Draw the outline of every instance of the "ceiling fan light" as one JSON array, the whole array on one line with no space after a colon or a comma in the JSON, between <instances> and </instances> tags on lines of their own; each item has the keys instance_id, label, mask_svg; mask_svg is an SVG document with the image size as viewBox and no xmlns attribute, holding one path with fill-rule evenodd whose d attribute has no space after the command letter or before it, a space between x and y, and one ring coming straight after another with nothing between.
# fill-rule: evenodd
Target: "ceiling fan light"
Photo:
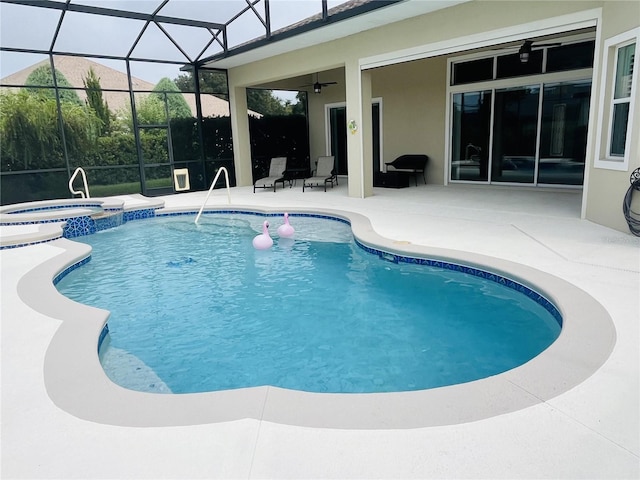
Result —
<instances>
[{"instance_id":1,"label":"ceiling fan light","mask_svg":"<svg viewBox=\"0 0 640 480\"><path fill-rule=\"evenodd\" d=\"M530 55L532 48L531 49L532 43L533 42L526 40L521 47L519 51L519 56L521 64L522 63L527 63L529 60Z\"/></svg>"},{"instance_id":2,"label":"ceiling fan light","mask_svg":"<svg viewBox=\"0 0 640 480\"><path fill-rule=\"evenodd\" d=\"M321 84L317 82L313 85L314 92L317 94L320 94L321 92Z\"/></svg>"}]
</instances>

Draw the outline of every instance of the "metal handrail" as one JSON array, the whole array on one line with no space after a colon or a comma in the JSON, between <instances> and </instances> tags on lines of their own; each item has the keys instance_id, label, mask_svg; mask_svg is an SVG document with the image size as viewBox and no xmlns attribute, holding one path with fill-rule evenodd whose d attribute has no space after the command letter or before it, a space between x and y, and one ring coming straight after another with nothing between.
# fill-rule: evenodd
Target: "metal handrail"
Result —
<instances>
[{"instance_id":1,"label":"metal handrail","mask_svg":"<svg viewBox=\"0 0 640 480\"><path fill-rule=\"evenodd\" d=\"M198 221L212 192L213 189L216 184L220 174L224 171L226 183L227 194L228 200L228 204L231 204L230 190L229 181L228 170L224 167L220 167L218 170L216 175L210 187L207 195L201 207L195 220L195 223L198 224Z\"/></svg>"},{"instance_id":2,"label":"metal handrail","mask_svg":"<svg viewBox=\"0 0 640 480\"><path fill-rule=\"evenodd\" d=\"M77 167L70 179L68 184L70 192L72 193L72 195L80 194L82 198L90 198L87 180L85 172L82 167ZM84 187L84 192L80 190L76 192L73 188L73 183L78 173L81 173Z\"/></svg>"}]
</instances>

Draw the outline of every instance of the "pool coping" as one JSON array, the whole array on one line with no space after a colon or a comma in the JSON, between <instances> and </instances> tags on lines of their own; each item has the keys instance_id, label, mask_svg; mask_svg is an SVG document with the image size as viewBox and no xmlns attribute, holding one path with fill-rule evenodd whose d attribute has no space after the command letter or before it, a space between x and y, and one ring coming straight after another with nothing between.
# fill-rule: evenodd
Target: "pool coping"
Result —
<instances>
[{"instance_id":1,"label":"pool coping","mask_svg":"<svg viewBox=\"0 0 640 480\"><path fill-rule=\"evenodd\" d=\"M53 285L53 279L61 272L90 255L90 247L67 239L54 239L51 243L65 251L27 273L18 283L18 293L24 302L36 311L62 321L47 350L44 363L45 386L52 401L60 408L77 417L104 424L144 427L190 425L221 422L250 418L284 424L323 428L360 429L395 429L457 424L475 421L523 409L543 403L571 389L592 375L608 359L616 340L615 328L608 313L595 299L582 290L559 278L531 267L479 254L393 241L379 235L374 231L368 218L360 214L339 210L304 208L261 209L236 205L232 207L207 208L204 213L234 210L269 215L285 212L325 215L348 221L357 240L363 245L392 254L449 261L506 276L541 293L558 308L563 318L563 329L557 340L542 353L523 365L498 375L463 384L410 392L363 394L322 394L297 391L268 386L195 394L157 394L132 391L114 384L101 369L96 346L108 317L108 312L71 301L59 293ZM161 216L195 211L189 207L158 210Z\"/></svg>"},{"instance_id":2,"label":"pool coping","mask_svg":"<svg viewBox=\"0 0 640 480\"><path fill-rule=\"evenodd\" d=\"M137 201L139 205L127 206L124 198L117 197L74 198L68 199L46 200L0 206L0 226L4 230L0 238L0 249L18 248L26 246L49 242L58 238L79 236L99 230L116 226L129 219L133 219L142 212L153 211L164 206L164 201L149 199L136 194L127 197ZM25 231L27 227L35 227L36 230ZM101 208L101 212L93 211L95 207Z\"/></svg>"}]
</instances>

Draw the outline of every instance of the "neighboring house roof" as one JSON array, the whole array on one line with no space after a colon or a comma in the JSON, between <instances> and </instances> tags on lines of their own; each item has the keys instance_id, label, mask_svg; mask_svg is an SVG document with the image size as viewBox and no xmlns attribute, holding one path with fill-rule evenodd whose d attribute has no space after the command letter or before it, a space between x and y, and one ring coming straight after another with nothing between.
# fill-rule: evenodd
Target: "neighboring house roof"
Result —
<instances>
[{"instance_id":1,"label":"neighboring house roof","mask_svg":"<svg viewBox=\"0 0 640 480\"><path fill-rule=\"evenodd\" d=\"M100 85L103 90L103 98L107 103L111 111L115 112L123 108L129 108L130 102L128 94L124 95L122 91L128 92L129 88L127 77L125 73L119 71L83 57L73 56L55 56L55 69L62 73L72 86L79 89L77 93L81 100L85 101L84 80L91 67L100 81ZM202 117L226 116L230 115L228 102L213 95L201 95ZM28 76L36 69L45 65L49 65L50 60L46 59L2 79L0 83L7 85L25 85ZM132 76L133 90L150 91L154 88L154 84ZM191 110L193 116L196 116L196 110L195 95L185 94L184 97ZM247 111L250 115L260 117L259 112ZM148 95L142 92L141 96Z\"/></svg>"}]
</instances>

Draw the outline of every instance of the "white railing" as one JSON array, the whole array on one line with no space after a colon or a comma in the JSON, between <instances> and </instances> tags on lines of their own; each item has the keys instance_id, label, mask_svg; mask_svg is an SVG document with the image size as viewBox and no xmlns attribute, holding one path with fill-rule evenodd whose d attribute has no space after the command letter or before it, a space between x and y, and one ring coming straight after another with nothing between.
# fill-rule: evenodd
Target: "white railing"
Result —
<instances>
[{"instance_id":1,"label":"white railing","mask_svg":"<svg viewBox=\"0 0 640 480\"><path fill-rule=\"evenodd\" d=\"M85 172L80 166L74 172L69 181L68 185L70 191L72 195L80 194L82 198L90 198L87 180ZM73 188L73 183L78 174L79 172L82 177L83 182L84 190L75 191Z\"/></svg>"},{"instance_id":2,"label":"white railing","mask_svg":"<svg viewBox=\"0 0 640 480\"><path fill-rule=\"evenodd\" d=\"M217 181L221 173L224 172L225 176L226 186L227 192L228 204L231 204L230 190L228 172L225 167L220 167L210 187L207 195L196 217L195 222L197 224L208 200Z\"/></svg>"}]
</instances>

